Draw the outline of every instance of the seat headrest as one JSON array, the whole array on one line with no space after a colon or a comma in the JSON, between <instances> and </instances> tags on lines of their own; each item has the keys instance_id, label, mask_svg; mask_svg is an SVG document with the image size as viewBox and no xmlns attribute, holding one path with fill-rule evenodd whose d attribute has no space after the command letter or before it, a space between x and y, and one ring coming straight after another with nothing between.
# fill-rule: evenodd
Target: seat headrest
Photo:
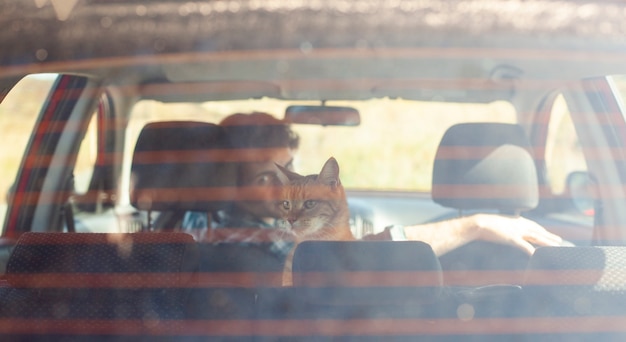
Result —
<instances>
[{"instance_id":1,"label":"seat headrest","mask_svg":"<svg viewBox=\"0 0 626 342\"><path fill-rule=\"evenodd\" d=\"M131 204L141 210L170 211L212 211L221 209L236 196L237 166L226 158L227 148L222 127L209 123L189 121L166 121L147 124L141 131L136 144L131 169L132 178L131 185Z\"/></svg>"},{"instance_id":2,"label":"seat headrest","mask_svg":"<svg viewBox=\"0 0 626 342\"><path fill-rule=\"evenodd\" d=\"M184 233L128 233L124 234L88 233L42 233L28 232L21 235L7 262L6 279L14 287L58 288L69 287L141 288L178 287L191 281L191 274L197 267L196 246L192 236Z\"/></svg>"},{"instance_id":3,"label":"seat headrest","mask_svg":"<svg viewBox=\"0 0 626 342\"><path fill-rule=\"evenodd\" d=\"M535 165L530 153L530 145L522 127L515 124L493 123L465 123L452 126L444 134L436 154L433 170L432 198L435 202L447 207L463 210L495 210L505 213L516 213L534 208L538 203L538 185Z\"/></svg>"}]
</instances>

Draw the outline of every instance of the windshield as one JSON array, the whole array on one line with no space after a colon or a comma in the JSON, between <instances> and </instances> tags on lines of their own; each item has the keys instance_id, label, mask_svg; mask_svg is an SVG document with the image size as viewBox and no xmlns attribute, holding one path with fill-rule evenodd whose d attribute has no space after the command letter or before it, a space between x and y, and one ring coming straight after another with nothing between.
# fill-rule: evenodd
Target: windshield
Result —
<instances>
[{"instance_id":1,"label":"windshield","mask_svg":"<svg viewBox=\"0 0 626 342\"><path fill-rule=\"evenodd\" d=\"M516 112L512 105L504 101L485 103L469 103L427 102L397 99L382 98L363 101L326 101L326 105L350 106L360 111L361 121L359 127L343 127L294 124L292 128L301 136L300 147L294 163L296 171L306 174L317 173L320 166L332 155L341 162L342 182L348 189L371 190L388 190L430 192L432 180L432 170L437 146L446 129L455 124L465 122L493 122L516 123ZM280 119L284 116L285 109L291 105L315 102L290 101L265 98L259 100L223 101L196 103L164 103L152 100L139 101L133 109L129 123L127 153L131 152L140 130L146 122L170 120L194 120L217 123L229 115L236 113L267 112Z\"/></svg>"}]
</instances>

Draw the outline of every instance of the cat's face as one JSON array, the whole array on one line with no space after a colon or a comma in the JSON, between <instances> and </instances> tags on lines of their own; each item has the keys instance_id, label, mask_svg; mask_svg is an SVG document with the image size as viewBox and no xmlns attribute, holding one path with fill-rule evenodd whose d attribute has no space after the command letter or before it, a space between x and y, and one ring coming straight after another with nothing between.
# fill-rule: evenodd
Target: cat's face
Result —
<instances>
[{"instance_id":1,"label":"cat's face","mask_svg":"<svg viewBox=\"0 0 626 342\"><path fill-rule=\"evenodd\" d=\"M339 168L335 158L329 158L318 175L303 176L285 169L280 168L289 181L282 189L282 194L280 198L275 204L279 217L278 223L281 228L290 230L302 238L314 238L319 239L342 238L336 234L349 228L349 213L344 190L339 179Z\"/></svg>"}]
</instances>

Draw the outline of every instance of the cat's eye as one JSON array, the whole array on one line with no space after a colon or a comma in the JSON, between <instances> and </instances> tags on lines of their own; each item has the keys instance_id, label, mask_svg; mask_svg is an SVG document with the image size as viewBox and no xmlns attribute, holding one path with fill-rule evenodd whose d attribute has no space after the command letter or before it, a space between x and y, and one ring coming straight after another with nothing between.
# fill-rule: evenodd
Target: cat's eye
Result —
<instances>
[{"instance_id":1,"label":"cat's eye","mask_svg":"<svg viewBox=\"0 0 626 342\"><path fill-rule=\"evenodd\" d=\"M317 201L313 200L308 200L304 202L304 207L307 209L311 209L315 207L317 203Z\"/></svg>"},{"instance_id":2,"label":"cat's eye","mask_svg":"<svg viewBox=\"0 0 626 342\"><path fill-rule=\"evenodd\" d=\"M290 202L288 201L284 201L283 200L282 205L285 210L290 210L291 206Z\"/></svg>"}]
</instances>

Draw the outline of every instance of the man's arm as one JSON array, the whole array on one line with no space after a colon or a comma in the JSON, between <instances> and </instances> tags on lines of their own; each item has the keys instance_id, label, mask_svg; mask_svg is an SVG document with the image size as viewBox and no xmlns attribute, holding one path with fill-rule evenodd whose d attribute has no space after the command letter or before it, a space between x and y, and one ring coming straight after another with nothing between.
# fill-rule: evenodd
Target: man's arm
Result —
<instances>
[{"instance_id":1,"label":"man's arm","mask_svg":"<svg viewBox=\"0 0 626 342\"><path fill-rule=\"evenodd\" d=\"M521 249L531 255L536 248L531 244L542 246L556 246L562 244L562 239L558 236L549 232L540 225L533 221L522 217L508 217L499 215L483 214L475 214L475 215L438 222L404 227L404 233L407 240L421 241L429 244L432 248L436 255L441 255L475 240L481 240L511 245ZM398 226L392 226L377 234L364 237L363 240L398 240L392 237L392 230Z\"/></svg>"}]
</instances>

